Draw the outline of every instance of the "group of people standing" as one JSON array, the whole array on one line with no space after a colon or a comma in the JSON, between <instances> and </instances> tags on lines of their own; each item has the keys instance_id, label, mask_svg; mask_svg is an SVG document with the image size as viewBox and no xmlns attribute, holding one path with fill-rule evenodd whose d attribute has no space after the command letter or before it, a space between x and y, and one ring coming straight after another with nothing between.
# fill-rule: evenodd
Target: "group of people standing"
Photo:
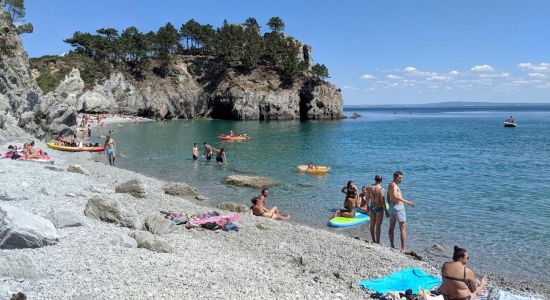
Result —
<instances>
[{"instance_id":1,"label":"group of people standing","mask_svg":"<svg viewBox=\"0 0 550 300\"><path fill-rule=\"evenodd\" d=\"M368 213L370 218L370 233L373 242L380 243L381 227L383 221L384 215L390 219L389 232L389 238L391 247L395 248L394 243L394 231L396 224L399 224L401 247L401 252L406 252L406 214L404 204L414 207L414 202L404 198L399 187L404 177L402 171L396 171L393 175L393 180L388 186L388 190L387 194L383 187L381 186L383 179L381 175L376 175L374 179L374 183L368 186L363 186L361 194L351 179L341 191L346 195L344 203L345 210L336 210L332 217L342 216L340 217L354 218L356 209Z\"/></svg>"},{"instance_id":2,"label":"group of people standing","mask_svg":"<svg viewBox=\"0 0 550 300\"><path fill-rule=\"evenodd\" d=\"M213 157L214 151L216 154L216 162L219 164L225 164L227 163L227 159L224 148L222 147L219 149L214 148L205 142L204 143L204 149L202 157L205 157L207 161L211 161ZM193 160L197 160L199 157L199 149L197 143L194 143L192 150L192 154Z\"/></svg>"}]
</instances>

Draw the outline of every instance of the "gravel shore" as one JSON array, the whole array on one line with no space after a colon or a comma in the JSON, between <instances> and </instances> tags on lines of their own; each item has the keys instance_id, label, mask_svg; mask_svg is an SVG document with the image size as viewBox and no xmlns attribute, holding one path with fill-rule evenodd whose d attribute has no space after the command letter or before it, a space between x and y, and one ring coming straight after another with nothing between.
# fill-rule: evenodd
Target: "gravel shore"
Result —
<instances>
[{"instance_id":1,"label":"gravel shore","mask_svg":"<svg viewBox=\"0 0 550 300\"><path fill-rule=\"evenodd\" d=\"M59 152L48 149L55 161L55 165L0 159L0 172L3 178L0 191L0 203L18 207L45 218L53 209L63 208L77 215L82 226L58 229L59 242L54 245L30 249L0 250L0 255L24 255L30 258L37 274L31 278L14 278L0 275L0 299L9 299L12 294L23 291L30 299L172 299L176 297L190 299L368 299L369 295L355 283L360 280L382 277L405 268L418 267L432 274L439 274L438 268L430 263L414 260L393 249L321 230L317 230L301 225L242 214L241 218L233 223L240 227L239 231L219 232L175 226L171 232L160 236L173 247L173 253L157 253L144 248L126 247L117 242L136 230L84 216L83 212L89 199L96 196L118 200L131 199L130 205L142 218L165 211L200 213L215 210L198 204L192 197L185 198L166 195L162 188L166 182L106 165L98 161L101 154ZM145 198L137 198L115 192L115 186L131 179L139 179L145 185ZM67 172L67 166L78 164L89 174ZM37 147L46 147L41 142Z\"/></svg>"}]
</instances>

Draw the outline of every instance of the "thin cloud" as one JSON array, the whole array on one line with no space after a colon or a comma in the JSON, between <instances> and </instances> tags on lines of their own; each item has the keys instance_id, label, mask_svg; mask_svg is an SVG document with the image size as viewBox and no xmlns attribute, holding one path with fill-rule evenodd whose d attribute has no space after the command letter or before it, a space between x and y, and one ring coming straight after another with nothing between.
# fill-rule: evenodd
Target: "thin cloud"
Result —
<instances>
[{"instance_id":1,"label":"thin cloud","mask_svg":"<svg viewBox=\"0 0 550 300\"><path fill-rule=\"evenodd\" d=\"M474 73L491 73L495 72L495 70L492 66L488 65L479 65L471 68L470 71Z\"/></svg>"},{"instance_id":2,"label":"thin cloud","mask_svg":"<svg viewBox=\"0 0 550 300\"><path fill-rule=\"evenodd\" d=\"M550 72L550 63L543 63L545 62L538 64L526 63L522 63L518 64L519 68L526 71L530 73L543 73Z\"/></svg>"},{"instance_id":3,"label":"thin cloud","mask_svg":"<svg viewBox=\"0 0 550 300\"><path fill-rule=\"evenodd\" d=\"M368 80L375 79L375 77L371 75L367 74L364 75L363 76L362 74L361 79Z\"/></svg>"},{"instance_id":4,"label":"thin cloud","mask_svg":"<svg viewBox=\"0 0 550 300\"><path fill-rule=\"evenodd\" d=\"M393 80L399 80L403 78L404 77L402 77L395 75L391 74L386 76L388 77L386 78Z\"/></svg>"}]
</instances>

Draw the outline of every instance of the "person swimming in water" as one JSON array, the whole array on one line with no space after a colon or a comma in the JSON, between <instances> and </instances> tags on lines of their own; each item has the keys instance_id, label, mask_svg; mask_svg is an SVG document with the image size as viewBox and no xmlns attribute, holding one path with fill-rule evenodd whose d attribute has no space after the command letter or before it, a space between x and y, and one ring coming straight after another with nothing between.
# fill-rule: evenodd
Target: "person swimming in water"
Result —
<instances>
[{"instance_id":1,"label":"person swimming in water","mask_svg":"<svg viewBox=\"0 0 550 300\"><path fill-rule=\"evenodd\" d=\"M223 147L222 146L219 150L214 148L212 148L213 151L217 153L216 156L216 162L219 164L226 164L227 162L227 158Z\"/></svg>"},{"instance_id":2,"label":"person swimming in water","mask_svg":"<svg viewBox=\"0 0 550 300\"><path fill-rule=\"evenodd\" d=\"M207 156L206 157L207 161L210 161L212 158L212 147L205 142L204 143L204 148L203 157Z\"/></svg>"},{"instance_id":3,"label":"person swimming in water","mask_svg":"<svg viewBox=\"0 0 550 300\"><path fill-rule=\"evenodd\" d=\"M192 150L192 152L193 160L194 160L198 159L199 153L199 151L197 143L194 143Z\"/></svg>"}]
</instances>

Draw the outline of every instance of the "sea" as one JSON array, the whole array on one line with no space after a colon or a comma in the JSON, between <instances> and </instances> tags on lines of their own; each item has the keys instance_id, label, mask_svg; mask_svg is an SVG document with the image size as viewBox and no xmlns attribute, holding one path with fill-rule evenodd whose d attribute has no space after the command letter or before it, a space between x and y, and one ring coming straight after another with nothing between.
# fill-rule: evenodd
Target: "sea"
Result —
<instances>
[{"instance_id":1,"label":"sea","mask_svg":"<svg viewBox=\"0 0 550 300\"><path fill-rule=\"evenodd\" d=\"M454 244L469 250L472 264L476 269L541 282L550 282L550 105L434 105L420 106L348 106L344 111L348 117L357 112L361 118L332 121L238 121L216 120L176 120L161 122L111 124L93 133L98 138L112 131L121 156L117 160L117 166L164 180L186 182L211 199L207 204L214 206L225 201L229 201L250 205L250 199L260 193L256 188L226 186L222 180L229 175L265 176L279 180L281 184L271 187L267 206L277 206L284 213L292 213L292 222L369 240L368 224L348 229L334 229L326 226L332 210L343 206L344 194L339 190L351 179L359 187L373 183L375 174L382 175L384 188L390 183L393 172L399 170L405 174L400 188L405 198L415 202L416 207L406 207L408 248L429 256L426 249L435 244L442 246L450 257ZM203 159L193 160L191 153L193 143L197 143L201 151L204 141L216 148L224 147L229 162L224 166ZM325 176L311 176L297 171L297 166L309 161L332 168ZM245 142L223 142L217 136L230 131L247 134L252 138ZM517 121L517 128L504 128L503 121L512 114ZM389 222L386 218L383 225L381 243L388 245L387 227ZM396 242L399 247L398 229L396 229Z\"/></svg>"}]
</instances>

